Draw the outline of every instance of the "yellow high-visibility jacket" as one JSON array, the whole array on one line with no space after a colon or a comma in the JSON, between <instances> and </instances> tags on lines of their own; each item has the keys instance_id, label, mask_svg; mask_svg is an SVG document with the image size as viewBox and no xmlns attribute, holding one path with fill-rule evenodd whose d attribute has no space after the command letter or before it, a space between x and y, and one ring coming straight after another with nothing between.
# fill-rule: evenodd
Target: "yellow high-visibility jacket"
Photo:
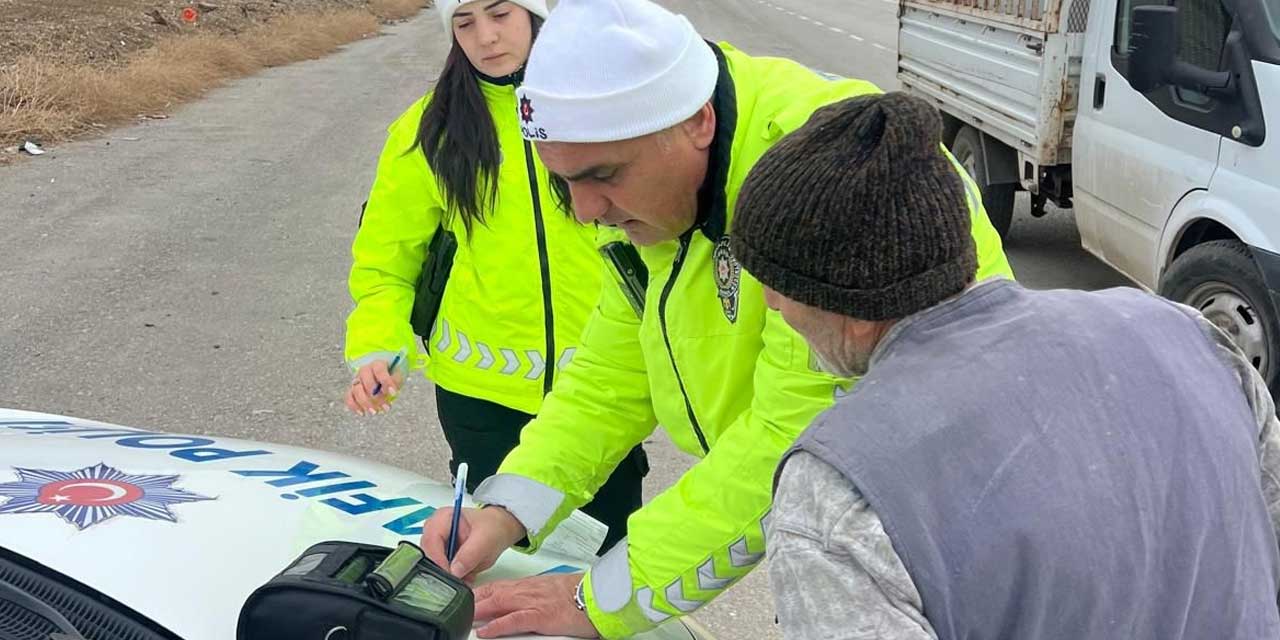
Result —
<instances>
[{"instance_id":1,"label":"yellow high-visibility jacket","mask_svg":"<svg viewBox=\"0 0 1280 640\"><path fill-rule=\"evenodd\" d=\"M584 324L599 297L603 262L594 245L595 229L581 225L557 206L549 187L548 175L531 144L523 140L519 129L514 86L478 80L494 121L502 154L495 205L468 234L459 216L446 214L441 188L420 149L414 147L419 122L431 94L418 101L392 124L354 245L349 287L355 306L347 321L346 358L353 370L375 359L391 360L401 350L438 385L453 392L494 402L530 414L537 413L558 372L573 358ZM429 243L442 221L458 238L458 248L426 354L420 349L409 322L417 284Z\"/></svg>"},{"instance_id":2,"label":"yellow high-visibility jacket","mask_svg":"<svg viewBox=\"0 0 1280 640\"><path fill-rule=\"evenodd\" d=\"M477 500L506 507L526 526L532 550L574 509L586 503L628 451L661 424L677 447L701 459L678 482L629 518L629 537L601 558L589 572L585 590L589 616L604 638L626 637L697 609L750 571L764 556L763 520L770 510L772 481L778 461L800 433L852 383L819 371L804 340L766 305L760 283L740 269L727 250L739 189L753 165L774 142L803 125L817 108L878 89L863 80L829 80L791 60L747 56L724 43L716 47L722 70L713 102L718 120L709 176L717 194L694 228L677 240L638 249L649 273L642 317L638 317L614 278L607 278L600 303L586 326L578 354L497 474L477 490ZM976 277L1013 276L998 235L987 218L974 183L965 176L979 265ZM605 231L601 242L618 238Z\"/></svg>"}]
</instances>

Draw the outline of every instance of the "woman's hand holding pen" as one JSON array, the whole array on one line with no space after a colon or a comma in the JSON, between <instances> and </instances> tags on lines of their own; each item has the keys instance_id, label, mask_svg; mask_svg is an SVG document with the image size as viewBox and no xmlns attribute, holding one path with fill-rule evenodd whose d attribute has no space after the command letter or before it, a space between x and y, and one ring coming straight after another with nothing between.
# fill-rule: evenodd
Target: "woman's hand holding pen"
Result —
<instances>
[{"instance_id":1,"label":"woman's hand holding pen","mask_svg":"<svg viewBox=\"0 0 1280 640\"><path fill-rule=\"evenodd\" d=\"M405 378L402 367L398 367L403 357L398 355L389 363L384 360L376 360L360 368L357 372L354 380L347 390L345 400L348 409L358 415L370 416L387 411L393 398L401 387Z\"/></svg>"}]
</instances>

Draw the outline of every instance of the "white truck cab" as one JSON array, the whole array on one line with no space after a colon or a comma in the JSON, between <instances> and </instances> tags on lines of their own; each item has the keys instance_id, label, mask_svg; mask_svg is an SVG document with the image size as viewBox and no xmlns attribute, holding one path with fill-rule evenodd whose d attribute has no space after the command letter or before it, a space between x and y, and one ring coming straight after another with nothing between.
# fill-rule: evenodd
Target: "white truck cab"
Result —
<instances>
[{"instance_id":1,"label":"white truck cab","mask_svg":"<svg viewBox=\"0 0 1280 640\"><path fill-rule=\"evenodd\" d=\"M1030 191L1033 216L1043 215L1046 202L1073 209L1084 248L1143 287L1198 308L1235 339L1277 392L1280 374L1280 140L1280 0L1132 0L903 0L900 5L898 76L907 91L932 99L945 116L945 141L982 187L988 213L1003 236L1009 229L1016 190Z\"/></svg>"}]
</instances>

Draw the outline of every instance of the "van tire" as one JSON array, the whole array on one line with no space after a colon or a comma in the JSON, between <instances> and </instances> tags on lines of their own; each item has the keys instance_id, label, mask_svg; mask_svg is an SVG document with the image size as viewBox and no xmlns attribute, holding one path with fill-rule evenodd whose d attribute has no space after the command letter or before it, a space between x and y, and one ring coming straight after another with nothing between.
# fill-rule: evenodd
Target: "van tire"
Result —
<instances>
[{"instance_id":1,"label":"van tire","mask_svg":"<svg viewBox=\"0 0 1280 640\"><path fill-rule=\"evenodd\" d=\"M1248 246L1237 240L1215 240L1194 246L1175 259L1160 281L1159 292L1164 297L1196 308L1231 337L1263 376L1274 398L1277 391L1277 374L1280 370L1280 324L1267 286Z\"/></svg>"},{"instance_id":2,"label":"van tire","mask_svg":"<svg viewBox=\"0 0 1280 640\"><path fill-rule=\"evenodd\" d=\"M960 129L950 147L952 154L970 175L978 186L982 194L983 204L989 219L1002 239L1006 237L1011 226L1016 192L1018 183L987 184L987 176L986 155L983 150L980 132L969 125Z\"/></svg>"}]
</instances>

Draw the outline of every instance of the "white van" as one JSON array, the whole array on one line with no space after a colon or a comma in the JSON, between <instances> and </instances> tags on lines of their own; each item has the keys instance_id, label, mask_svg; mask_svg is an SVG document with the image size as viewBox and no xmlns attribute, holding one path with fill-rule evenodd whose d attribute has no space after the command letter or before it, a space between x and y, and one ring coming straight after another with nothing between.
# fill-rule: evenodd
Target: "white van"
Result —
<instances>
[{"instance_id":1,"label":"white van","mask_svg":"<svg viewBox=\"0 0 1280 640\"><path fill-rule=\"evenodd\" d=\"M1016 190L1030 191L1033 215L1044 215L1046 202L1073 209L1084 248L1143 287L1198 308L1235 338L1277 392L1280 359L1280 139L1280 0L1114 0L904 0L900 3L898 76L907 91L932 99L948 121L944 140L981 185L987 210L1002 235L1009 230Z\"/></svg>"}]
</instances>

